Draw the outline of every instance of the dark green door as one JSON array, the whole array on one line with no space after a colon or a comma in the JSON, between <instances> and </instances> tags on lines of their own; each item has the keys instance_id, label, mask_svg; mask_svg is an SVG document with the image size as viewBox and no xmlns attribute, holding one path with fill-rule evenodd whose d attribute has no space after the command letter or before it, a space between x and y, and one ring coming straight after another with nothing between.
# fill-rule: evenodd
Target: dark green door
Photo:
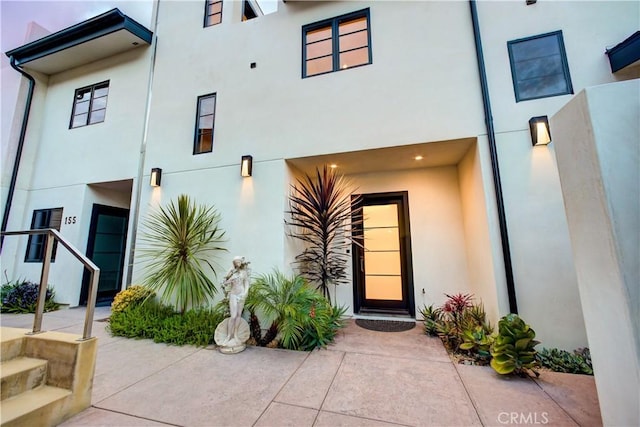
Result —
<instances>
[{"instance_id":1,"label":"dark green door","mask_svg":"<svg viewBox=\"0 0 640 427\"><path fill-rule=\"evenodd\" d=\"M100 275L97 296L97 302L103 305L110 303L121 288L124 265L129 210L102 205L94 204L92 214L87 249L87 255L100 269ZM80 300L80 304L86 304L88 299L89 274L85 272Z\"/></svg>"}]
</instances>

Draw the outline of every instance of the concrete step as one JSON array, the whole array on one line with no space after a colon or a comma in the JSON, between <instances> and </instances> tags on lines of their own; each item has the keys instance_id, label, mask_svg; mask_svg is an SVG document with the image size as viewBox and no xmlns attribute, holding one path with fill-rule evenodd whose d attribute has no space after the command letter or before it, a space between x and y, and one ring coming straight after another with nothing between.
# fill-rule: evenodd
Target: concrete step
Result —
<instances>
[{"instance_id":1,"label":"concrete step","mask_svg":"<svg viewBox=\"0 0 640 427\"><path fill-rule=\"evenodd\" d=\"M47 386L42 386L35 389L30 390L2 401L1 406L0 418L2 427L35 426L44 426L55 425L61 421L64 417L63 408L66 398L71 395L71 391L55 387Z\"/></svg>"},{"instance_id":2,"label":"concrete step","mask_svg":"<svg viewBox=\"0 0 640 427\"><path fill-rule=\"evenodd\" d=\"M1 401L46 384L48 362L46 360L24 357L18 357L11 360L0 363L0 377L1 381L0 386Z\"/></svg>"},{"instance_id":3,"label":"concrete step","mask_svg":"<svg viewBox=\"0 0 640 427\"><path fill-rule=\"evenodd\" d=\"M1 327L0 330L0 362L4 362L20 356L23 354L25 342L25 334L30 331L27 329Z\"/></svg>"}]
</instances>

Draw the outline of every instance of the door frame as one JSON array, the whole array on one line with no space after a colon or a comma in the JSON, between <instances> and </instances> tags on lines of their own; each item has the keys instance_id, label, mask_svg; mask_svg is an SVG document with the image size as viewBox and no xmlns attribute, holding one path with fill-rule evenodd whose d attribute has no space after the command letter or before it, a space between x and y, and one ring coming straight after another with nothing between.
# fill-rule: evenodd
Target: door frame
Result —
<instances>
[{"instance_id":1,"label":"door frame","mask_svg":"<svg viewBox=\"0 0 640 427\"><path fill-rule=\"evenodd\" d=\"M352 219L354 226L354 232L352 248L352 274L353 280L354 314L363 314L368 313L396 315L408 315L415 318L415 301L413 277L411 239L408 194L407 190L398 192L390 192L352 195ZM368 306L365 297L365 273L360 267L360 257L364 254L363 207L369 205L384 205L383 204L399 203L398 218L399 222L401 265L402 288L403 293L402 308L392 307L397 304L380 302L374 306Z\"/></svg>"},{"instance_id":2,"label":"door frame","mask_svg":"<svg viewBox=\"0 0 640 427\"><path fill-rule=\"evenodd\" d=\"M121 288L124 276L124 262L126 258L126 249L128 237L128 227L130 210L129 209L94 203L92 207L92 211L87 242L86 257L92 259L93 255L97 228L97 220L100 214L116 214L113 216L122 216L126 218L124 231L125 237L123 241L121 266L120 268L123 274L120 277L120 284L119 288ZM85 268L83 277L79 302L80 305L87 305L90 275ZM113 295L114 296L120 289L117 289ZM99 294L95 302L99 301Z\"/></svg>"}]
</instances>

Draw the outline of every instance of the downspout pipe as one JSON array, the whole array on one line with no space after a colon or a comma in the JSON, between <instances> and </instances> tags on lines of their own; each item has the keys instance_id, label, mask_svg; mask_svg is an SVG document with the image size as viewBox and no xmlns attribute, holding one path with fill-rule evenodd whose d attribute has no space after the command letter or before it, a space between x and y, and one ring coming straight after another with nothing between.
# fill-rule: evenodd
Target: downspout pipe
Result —
<instances>
[{"instance_id":1,"label":"downspout pipe","mask_svg":"<svg viewBox=\"0 0 640 427\"><path fill-rule=\"evenodd\" d=\"M21 158L24 144L31 105L35 88L35 79L18 66L15 62L15 58L11 55L10 60L11 67L26 77L29 83L25 108L22 121L14 163L4 211L0 231L5 232L7 229L9 217L16 185ZM2 249L4 241L4 235L0 237L0 253Z\"/></svg>"},{"instance_id":2,"label":"downspout pipe","mask_svg":"<svg viewBox=\"0 0 640 427\"><path fill-rule=\"evenodd\" d=\"M485 119L485 123L487 131L491 162L494 187L495 191L500 232L505 271L507 289L510 312L516 314L518 313L514 279L508 232L505 211L502 189L496 143L490 99L480 31L477 9L477 5L475 0L469 0L474 36L478 68L481 87Z\"/></svg>"}]
</instances>

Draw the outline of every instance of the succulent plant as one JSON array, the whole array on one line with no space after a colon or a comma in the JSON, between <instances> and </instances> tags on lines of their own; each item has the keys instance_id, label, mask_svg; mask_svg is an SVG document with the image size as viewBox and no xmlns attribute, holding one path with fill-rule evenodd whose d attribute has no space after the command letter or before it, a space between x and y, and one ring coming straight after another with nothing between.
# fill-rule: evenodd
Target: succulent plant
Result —
<instances>
[{"instance_id":1,"label":"succulent plant","mask_svg":"<svg viewBox=\"0 0 640 427\"><path fill-rule=\"evenodd\" d=\"M483 326L478 325L471 329L463 330L462 337L463 342L459 345L459 349L468 351L473 354L486 359L490 357L490 347L493 341L492 337L486 334Z\"/></svg>"},{"instance_id":2,"label":"succulent plant","mask_svg":"<svg viewBox=\"0 0 640 427\"><path fill-rule=\"evenodd\" d=\"M421 315L423 316L424 330L425 334L432 336L438 336L438 323L441 317L441 309L436 307L432 304L428 306L423 306L420 310Z\"/></svg>"},{"instance_id":3,"label":"succulent plant","mask_svg":"<svg viewBox=\"0 0 640 427\"><path fill-rule=\"evenodd\" d=\"M530 369L537 376L539 375L535 369L538 365L536 358L536 350L533 348L540 342L535 340L535 331L516 314L508 314L500 319L498 326L498 334L495 338L494 342L491 346L491 353L492 359L490 363L492 367L497 373L505 375L513 373L522 375L527 373Z\"/></svg>"}]
</instances>

